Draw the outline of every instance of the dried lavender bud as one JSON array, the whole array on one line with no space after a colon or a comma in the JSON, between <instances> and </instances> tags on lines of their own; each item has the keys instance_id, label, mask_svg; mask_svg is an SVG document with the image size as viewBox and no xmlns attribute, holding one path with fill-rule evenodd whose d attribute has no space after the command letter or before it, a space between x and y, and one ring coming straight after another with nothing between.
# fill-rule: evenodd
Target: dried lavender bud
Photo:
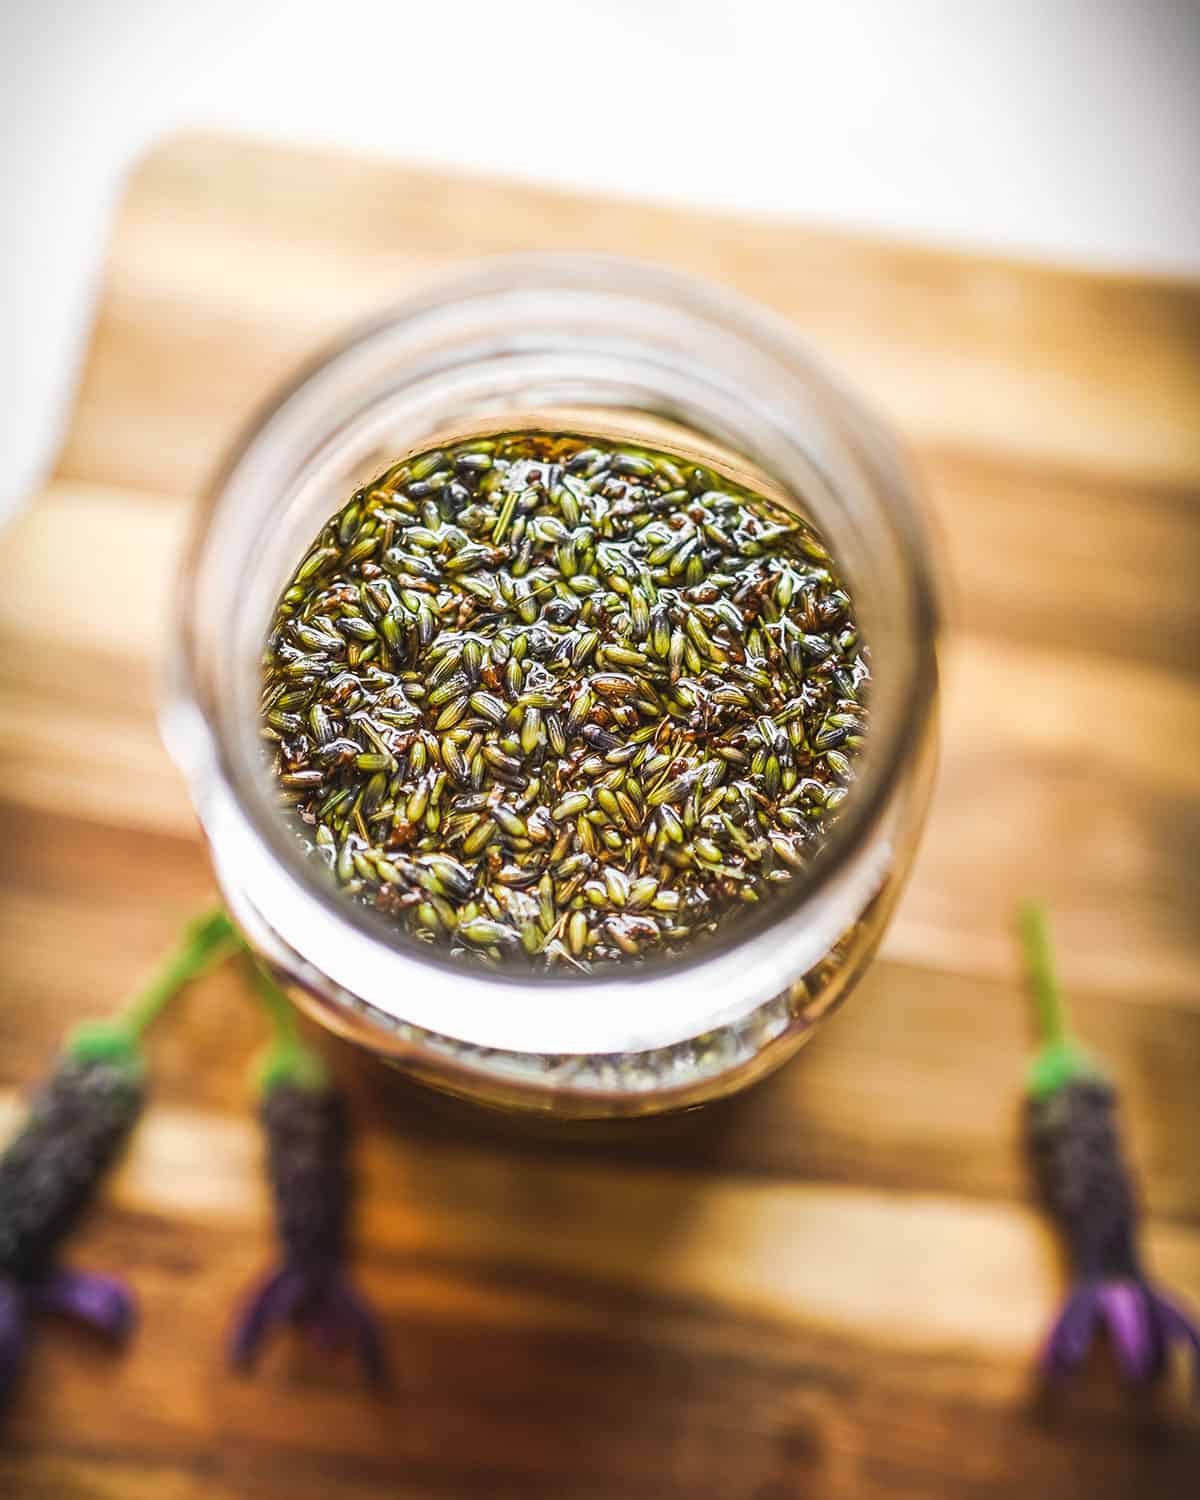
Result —
<instances>
[{"instance_id":1,"label":"dried lavender bud","mask_svg":"<svg viewBox=\"0 0 1200 1500\"><path fill-rule=\"evenodd\" d=\"M12 1391L23 1351L29 1313L47 1311L73 1317L113 1340L126 1336L134 1321L133 1297L119 1280L57 1268L54 1261L61 1242L77 1222L140 1113L145 1097L145 1072L139 1049L139 1036L171 997L231 943L234 932L220 911L189 927L184 941L142 993L113 1021L88 1024L76 1030L52 1076L33 1101L28 1119L0 1157L0 1403Z\"/></svg>"},{"instance_id":2,"label":"dried lavender bud","mask_svg":"<svg viewBox=\"0 0 1200 1500\"><path fill-rule=\"evenodd\" d=\"M33 1104L29 1119L0 1159L0 1275L27 1282L43 1272L58 1245L86 1205L100 1177L117 1152L138 1117L144 1098L144 1073L138 1057L87 1059L67 1053Z\"/></svg>"},{"instance_id":3,"label":"dried lavender bud","mask_svg":"<svg viewBox=\"0 0 1200 1500\"><path fill-rule=\"evenodd\" d=\"M34 1103L29 1120L0 1158L0 1404L13 1391L23 1352L29 1312L36 1310L67 1314L113 1340L126 1336L134 1321L134 1304L128 1289L110 1278L54 1269L52 1263L59 1244L84 1210L100 1179L140 1113L144 1095L142 1068L135 1052L93 1058L68 1051Z\"/></svg>"},{"instance_id":4,"label":"dried lavender bud","mask_svg":"<svg viewBox=\"0 0 1200 1500\"><path fill-rule=\"evenodd\" d=\"M275 1023L275 1044L268 1060L260 1116L266 1134L268 1170L284 1263L254 1290L235 1328L230 1355L235 1366L250 1367L272 1325L289 1323L311 1332L326 1346L353 1345L370 1380L380 1383L386 1375L381 1331L374 1314L352 1285L344 1268L351 1186L348 1158L349 1136L343 1098L326 1077L320 1062L300 1042L287 1000L263 971L255 969L256 988Z\"/></svg>"},{"instance_id":5,"label":"dried lavender bud","mask_svg":"<svg viewBox=\"0 0 1200 1500\"><path fill-rule=\"evenodd\" d=\"M1067 1242L1080 1277L1140 1276L1135 1237L1137 1215L1132 1186L1122 1154L1116 1118L1117 1099L1112 1085L1098 1076L1083 1076L1067 1081L1047 1093L1031 1095L1027 1102L1027 1131L1032 1158L1047 1206L1057 1220Z\"/></svg>"},{"instance_id":6,"label":"dried lavender bud","mask_svg":"<svg viewBox=\"0 0 1200 1500\"><path fill-rule=\"evenodd\" d=\"M263 659L261 734L286 824L342 894L381 913L396 931L474 965L580 973L681 953L777 899L825 845L855 779L858 753L871 724L869 657L837 564L807 518L701 462L640 446L597 446L581 433L515 430L408 457L354 493L314 539L278 600ZM634 925L602 876L610 869L624 882L655 879L672 911L648 905ZM583 855L601 877L589 889L557 881L557 865ZM624 814L610 804L635 784L639 791ZM534 900L524 885L552 884Z\"/></svg>"},{"instance_id":7,"label":"dried lavender bud","mask_svg":"<svg viewBox=\"0 0 1200 1500\"><path fill-rule=\"evenodd\" d=\"M1064 1376L1084 1362L1099 1327L1105 1326L1122 1374L1133 1383L1148 1384L1163 1375L1172 1343L1190 1346L1198 1387L1200 1383L1200 1326L1150 1284L1142 1268L1137 1246L1137 1205L1133 1183L1121 1149L1115 1090L1067 1034L1063 1002L1054 973L1045 918L1033 907L1023 914L1023 937L1045 1044L1034 1060L1030 1074L1026 1117L1028 1145L1045 1201L1066 1239L1078 1279L1047 1339L1041 1363L1051 1376Z\"/></svg>"},{"instance_id":8,"label":"dried lavender bud","mask_svg":"<svg viewBox=\"0 0 1200 1500\"><path fill-rule=\"evenodd\" d=\"M268 1170L273 1192L278 1232L288 1259L302 1265L339 1264L344 1256L350 1184L346 1166L347 1128L344 1103L337 1090L280 1083L266 1091L260 1112L268 1143Z\"/></svg>"},{"instance_id":9,"label":"dried lavender bud","mask_svg":"<svg viewBox=\"0 0 1200 1500\"><path fill-rule=\"evenodd\" d=\"M144 1096L143 1071L135 1051L118 1047L107 1055L89 1056L69 1049L36 1099L27 1122L0 1158L0 1403L15 1387L30 1311L43 1310L70 1315L113 1340L123 1337L133 1324L133 1298L121 1284L107 1278L53 1269L53 1258L60 1243L78 1219L139 1114Z\"/></svg>"},{"instance_id":10,"label":"dried lavender bud","mask_svg":"<svg viewBox=\"0 0 1200 1500\"><path fill-rule=\"evenodd\" d=\"M347 1135L342 1099L333 1088L279 1083L268 1090L260 1110L268 1144L268 1169L273 1191L277 1225L284 1252L283 1266L265 1279L252 1296L235 1330L231 1356L236 1365L249 1367L271 1325L290 1321L331 1345L353 1344L371 1381L382 1381L385 1372L382 1340L377 1320L343 1271L349 1189L346 1155Z\"/></svg>"}]
</instances>

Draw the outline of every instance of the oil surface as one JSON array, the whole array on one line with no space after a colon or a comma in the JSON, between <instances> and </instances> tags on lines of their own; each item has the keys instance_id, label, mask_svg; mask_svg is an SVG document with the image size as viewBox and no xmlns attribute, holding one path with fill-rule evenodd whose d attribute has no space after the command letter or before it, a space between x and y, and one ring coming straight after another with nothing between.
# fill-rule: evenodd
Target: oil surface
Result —
<instances>
[{"instance_id":1,"label":"oil surface","mask_svg":"<svg viewBox=\"0 0 1200 1500\"><path fill-rule=\"evenodd\" d=\"M867 723L868 658L834 560L809 523L703 465L674 455L567 434L517 432L412 456L354 494L314 540L280 599L264 655L262 728L282 801L299 837L347 897L377 907L410 939L439 944L468 961L579 971L687 948L774 895L818 850L849 787Z\"/></svg>"}]
</instances>

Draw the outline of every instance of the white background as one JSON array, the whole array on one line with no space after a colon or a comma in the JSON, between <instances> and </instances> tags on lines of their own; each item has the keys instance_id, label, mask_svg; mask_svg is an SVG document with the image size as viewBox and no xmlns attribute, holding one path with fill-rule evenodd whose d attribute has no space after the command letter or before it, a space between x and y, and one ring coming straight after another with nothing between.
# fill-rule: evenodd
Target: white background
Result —
<instances>
[{"instance_id":1,"label":"white background","mask_svg":"<svg viewBox=\"0 0 1200 1500\"><path fill-rule=\"evenodd\" d=\"M1200 2L1156 0L680 0L290 0L0 0L0 452L0 510L27 497L52 457L85 334L103 243L124 171L148 142L179 124L213 124L555 182L760 212L902 236L1081 262L1200 273Z\"/></svg>"}]
</instances>

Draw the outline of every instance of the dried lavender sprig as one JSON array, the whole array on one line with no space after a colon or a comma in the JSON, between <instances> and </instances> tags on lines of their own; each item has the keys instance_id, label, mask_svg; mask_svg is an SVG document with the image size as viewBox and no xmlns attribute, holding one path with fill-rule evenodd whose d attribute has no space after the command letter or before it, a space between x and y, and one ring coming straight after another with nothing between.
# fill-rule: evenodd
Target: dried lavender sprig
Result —
<instances>
[{"instance_id":1,"label":"dried lavender sprig","mask_svg":"<svg viewBox=\"0 0 1200 1500\"><path fill-rule=\"evenodd\" d=\"M112 1340L126 1336L134 1321L133 1297L121 1282L104 1276L60 1270L54 1265L58 1247L79 1218L138 1117L145 1099L145 1069L139 1041L147 1026L184 984L234 947L235 935L223 913L217 911L190 925L183 940L143 990L111 1020L83 1024L70 1035L56 1069L35 1098L27 1120L0 1157L0 1401L12 1387L25 1343L25 1328L31 1311L48 1310L74 1316Z\"/></svg>"},{"instance_id":2,"label":"dried lavender sprig","mask_svg":"<svg viewBox=\"0 0 1200 1500\"><path fill-rule=\"evenodd\" d=\"M140 1112L144 1097L144 1069L137 1051L103 1057L80 1056L69 1044L54 1072L35 1099L27 1122L0 1159L0 1275L27 1283L45 1272L57 1247L73 1225Z\"/></svg>"},{"instance_id":3,"label":"dried lavender sprig","mask_svg":"<svg viewBox=\"0 0 1200 1500\"><path fill-rule=\"evenodd\" d=\"M241 1368L251 1367L271 1326L288 1322L310 1331L325 1346L353 1345L370 1380L380 1383L386 1374L379 1320L349 1280L344 1265L352 1185L347 1160L348 1132L344 1101L321 1061L301 1042L291 1005L264 969L253 963L254 983L275 1030L262 1073L260 1116L266 1133L268 1165L283 1263L256 1286L234 1328L230 1359Z\"/></svg>"},{"instance_id":4,"label":"dried lavender sprig","mask_svg":"<svg viewBox=\"0 0 1200 1500\"><path fill-rule=\"evenodd\" d=\"M1046 918L1042 909L1030 905L1021 913L1021 933L1043 1044L1033 1059L1027 1080L1026 1133L1043 1197L1065 1237L1077 1280L1050 1332L1042 1356L1043 1370L1057 1378L1077 1368L1085 1360L1098 1328L1105 1326L1122 1374L1132 1383L1149 1384L1163 1375L1172 1343L1191 1348L1197 1385L1200 1389L1200 1326L1150 1283L1142 1267L1137 1241L1138 1210L1133 1182L1121 1149L1115 1089L1072 1038L1055 972Z\"/></svg>"}]
</instances>

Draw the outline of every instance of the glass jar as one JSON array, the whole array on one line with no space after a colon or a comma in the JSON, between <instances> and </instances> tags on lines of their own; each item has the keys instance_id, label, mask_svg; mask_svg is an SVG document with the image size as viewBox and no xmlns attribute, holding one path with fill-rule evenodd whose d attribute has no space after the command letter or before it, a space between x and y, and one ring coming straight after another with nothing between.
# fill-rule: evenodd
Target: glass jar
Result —
<instances>
[{"instance_id":1,"label":"glass jar","mask_svg":"<svg viewBox=\"0 0 1200 1500\"><path fill-rule=\"evenodd\" d=\"M635 1115L695 1104L745 1085L789 1057L849 991L875 952L909 866L927 805L936 744L936 609L927 538L910 479L893 441L776 317L732 294L647 264L597 257L542 255L499 258L408 300L321 356L254 424L233 452L198 520L184 566L164 727L170 750L185 773L228 908L250 942L313 1017L430 1084L492 1104L584 1116ZM355 488L401 457L449 441L522 428L573 431L698 457L813 518L847 579L873 663L871 722L855 782L821 854L761 911L695 953L588 976L504 975L389 937L374 915L330 890L279 813L259 734L260 660L276 598L316 532Z\"/></svg>"}]
</instances>

